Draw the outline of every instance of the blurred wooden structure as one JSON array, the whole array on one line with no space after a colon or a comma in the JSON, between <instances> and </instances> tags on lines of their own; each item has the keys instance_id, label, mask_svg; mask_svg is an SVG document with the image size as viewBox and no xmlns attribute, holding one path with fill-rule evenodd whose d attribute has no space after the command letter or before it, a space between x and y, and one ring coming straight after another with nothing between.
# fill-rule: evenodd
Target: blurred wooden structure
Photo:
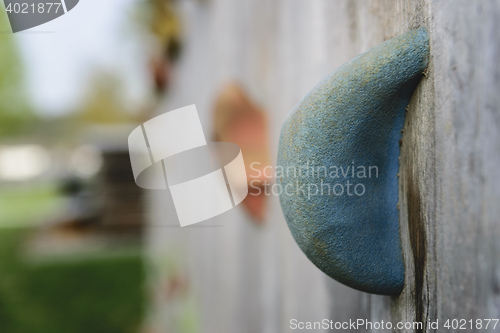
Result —
<instances>
[{"instance_id":1,"label":"blurred wooden structure","mask_svg":"<svg viewBox=\"0 0 500 333\"><path fill-rule=\"evenodd\" d=\"M144 204L143 195L144 191L136 185L133 177L128 150L103 151L103 168L100 176L102 193L104 202L103 206L102 225L110 234L121 233L141 233L144 227Z\"/></svg>"}]
</instances>

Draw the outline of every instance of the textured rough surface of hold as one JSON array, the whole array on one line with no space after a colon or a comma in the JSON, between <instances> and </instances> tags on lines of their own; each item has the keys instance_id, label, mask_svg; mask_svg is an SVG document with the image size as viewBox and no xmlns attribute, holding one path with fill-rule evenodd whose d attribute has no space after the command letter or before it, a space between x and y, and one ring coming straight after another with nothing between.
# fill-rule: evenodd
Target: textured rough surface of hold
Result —
<instances>
[{"instance_id":1,"label":"textured rough surface of hold","mask_svg":"<svg viewBox=\"0 0 500 333\"><path fill-rule=\"evenodd\" d=\"M405 272L400 240L397 203L398 193L399 143L405 117L405 110L428 62L429 44L427 32L423 27L387 41L353 59L325 78L294 108L282 127L278 156L278 167L283 171L277 180L286 191L281 191L280 202L291 232L301 249L316 266L331 277L351 287L366 292L389 295L399 294L403 289ZM356 184L364 184L357 190L358 195L353 191ZM346 193L350 183L350 194Z\"/></svg>"}]
</instances>

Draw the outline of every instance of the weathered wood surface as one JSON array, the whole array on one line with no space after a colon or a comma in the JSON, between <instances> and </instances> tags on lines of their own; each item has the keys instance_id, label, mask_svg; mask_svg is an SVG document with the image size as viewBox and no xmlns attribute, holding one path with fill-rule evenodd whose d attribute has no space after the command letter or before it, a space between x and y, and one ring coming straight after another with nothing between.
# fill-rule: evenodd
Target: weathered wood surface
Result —
<instances>
[{"instance_id":1,"label":"weathered wood surface","mask_svg":"<svg viewBox=\"0 0 500 333\"><path fill-rule=\"evenodd\" d=\"M175 82L163 106L164 111L196 103L205 129L209 135L213 102L218 90L228 80L238 80L253 98L270 113L272 152L276 152L281 123L295 104L323 77L351 58L383 41L419 26L428 27L431 43L431 59L428 71L410 103L403 135L400 174L400 211L403 248L407 269L405 289L399 297L373 296L349 289L328 278L306 259L293 240L283 218L277 197L269 197L266 226L256 227L241 209L235 209L211 222L190 228L165 227L161 224L176 224L168 193L150 192L149 254L151 259L151 289L155 295L149 324L159 332L182 332L183 323L194 317L200 332L288 332L290 320L314 321L323 319L342 320L364 318L374 321L440 320L440 326L447 319L500 318L500 68L500 1L454 1L420 0L416 1L248 0L214 0L206 2L185 2L182 7L187 42L181 62L175 72ZM180 278L187 286L177 294L170 291Z\"/></svg>"}]
</instances>

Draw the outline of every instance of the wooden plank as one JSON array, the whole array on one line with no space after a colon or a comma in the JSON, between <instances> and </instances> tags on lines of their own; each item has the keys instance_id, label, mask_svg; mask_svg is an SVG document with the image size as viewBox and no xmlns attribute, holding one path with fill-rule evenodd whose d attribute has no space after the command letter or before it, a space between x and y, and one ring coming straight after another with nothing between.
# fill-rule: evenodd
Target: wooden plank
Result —
<instances>
[{"instance_id":1,"label":"wooden plank","mask_svg":"<svg viewBox=\"0 0 500 333\"><path fill-rule=\"evenodd\" d=\"M188 3L182 9L187 32L185 52L176 73L176 79L161 112L196 102L207 134L211 123L211 109L217 90L229 79L237 79L255 100L268 110L271 124L271 151L276 152L281 123L291 109L320 79L351 58L383 41L420 26L427 27L431 41L431 60L427 76L422 81L409 106L402 142L400 177L400 203L401 229L407 273L405 291L398 297L374 296L351 290L328 278L309 262L300 251L289 233L276 197L270 197L266 227L256 228L239 209L223 215L214 223L224 227L181 229L156 227L163 222L175 220L175 212L163 203L169 198L156 194L152 198L150 237L151 259L154 267L162 267L166 257L174 258L175 266L187 276L189 291L183 298L167 300L160 297L155 304L156 314L150 323L160 331L175 331L172 314L193 299L191 310L203 332L287 332L291 319L311 321L324 319L343 320L362 318L389 321L440 320L441 329L446 319L500 318L500 269L499 265L500 207L500 71L498 64L500 57L500 1L453 1L449 0L379 1L212 0L208 3ZM168 274L161 270L151 276L153 285L159 285ZM415 329L407 332L428 331Z\"/></svg>"}]
</instances>

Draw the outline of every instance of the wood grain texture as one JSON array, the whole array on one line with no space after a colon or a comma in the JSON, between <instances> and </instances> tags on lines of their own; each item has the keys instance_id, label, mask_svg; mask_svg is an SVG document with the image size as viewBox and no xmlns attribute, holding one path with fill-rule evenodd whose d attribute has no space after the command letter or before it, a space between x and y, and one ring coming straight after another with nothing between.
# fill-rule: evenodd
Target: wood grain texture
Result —
<instances>
[{"instance_id":1,"label":"wood grain texture","mask_svg":"<svg viewBox=\"0 0 500 333\"><path fill-rule=\"evenodd\" d=\"M385 1L213 0L208 2L184 4L182 11L187 33L185 51L175 75L175 82L161 112L196 103L205 129L209 133L213 100L219 88L227 81L237 79L263 108L269 111L271 151L276 152L281 124L290 110L320 79L356 55L388 39L420 26L427 27L431 42L431 59L427 75L420 84L408 108L401 148L399 201L401 230L406 269L405 289L399 297L374 296L352 290L328 278L306 259L293 240L284 220L276 197L271 196L264 228L255 227L241 209L234 210L209 223L223 226L185 229L158 227L161 223L175 224L175 212L168 204L168 194L151 193L149 248L152 267L151 285L156 294L149 324L159 332L181 332L177 313L189 313L196 321L200 332L290 332L289 319L312 321L327 318L338 320L364 318L374 321L440 320L440 326L447 319L500 318L500 96L500 1L447 0ZM158 296L163 284L174 271L186 277L189 291L174 299Z\"/></svg>"}]
</instances>

